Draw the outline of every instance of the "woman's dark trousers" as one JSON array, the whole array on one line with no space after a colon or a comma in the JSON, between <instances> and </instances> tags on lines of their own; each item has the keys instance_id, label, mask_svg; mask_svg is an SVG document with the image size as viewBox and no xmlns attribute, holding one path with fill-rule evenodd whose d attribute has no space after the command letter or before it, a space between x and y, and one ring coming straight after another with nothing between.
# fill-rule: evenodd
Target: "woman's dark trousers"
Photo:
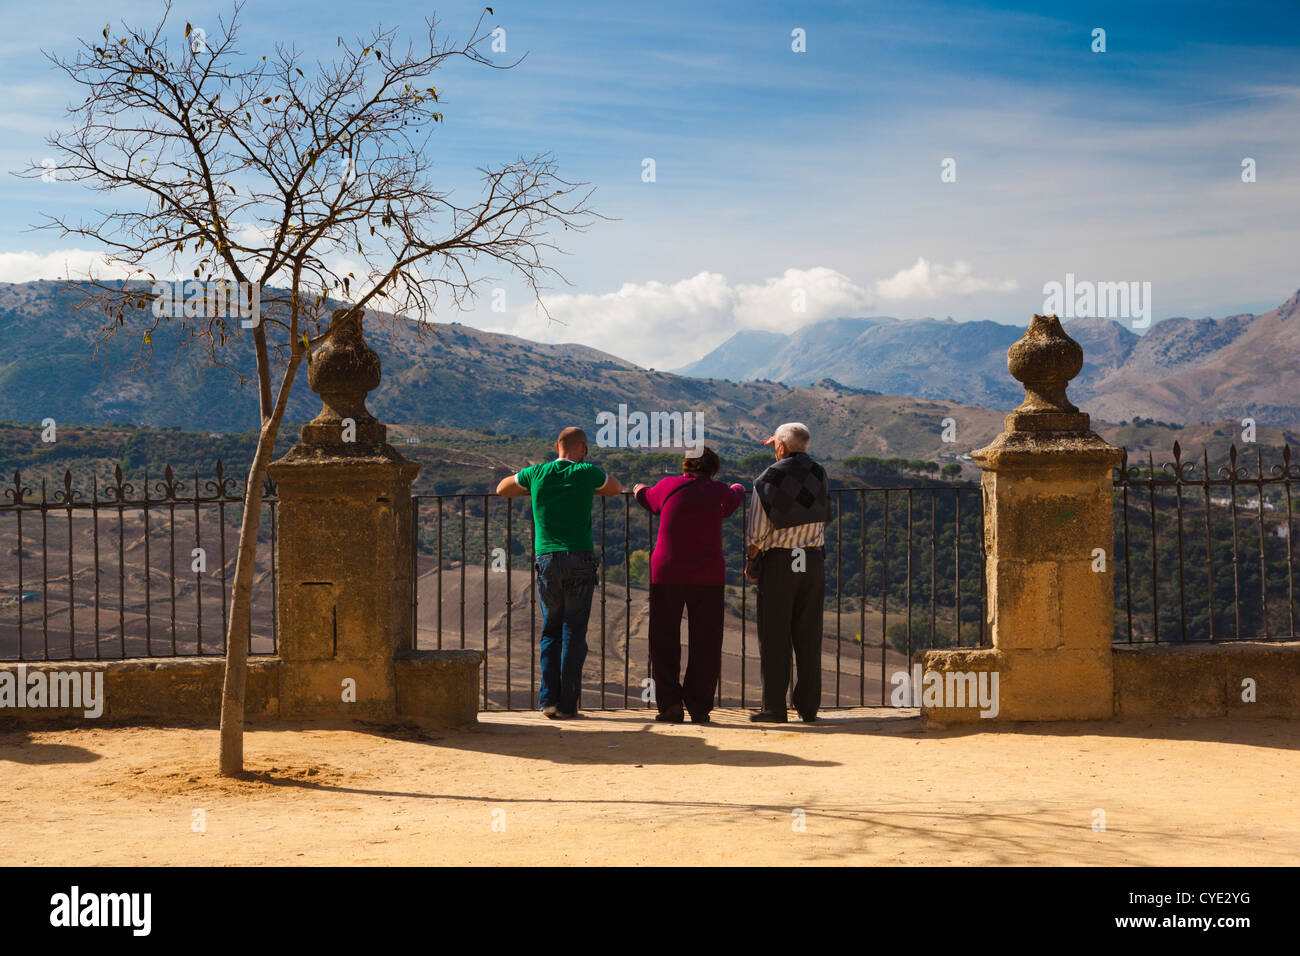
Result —
<instances>
[{"instance_id":1,"label":"woman's dark trousers","mask_svg":"<svg viewBox=\"0 0 1300 956\"><path fill-rule=\"evenodd\" d=\"M724 613L724 585L652 584L650 591L650 642L657 707L660 713L668 713L682 706L695 719L707 718L713 703L720 674ZM684 682L679 681L681 666L680 625L684 609L688 620L688 663Z\"/></svg>"}]
</instances>

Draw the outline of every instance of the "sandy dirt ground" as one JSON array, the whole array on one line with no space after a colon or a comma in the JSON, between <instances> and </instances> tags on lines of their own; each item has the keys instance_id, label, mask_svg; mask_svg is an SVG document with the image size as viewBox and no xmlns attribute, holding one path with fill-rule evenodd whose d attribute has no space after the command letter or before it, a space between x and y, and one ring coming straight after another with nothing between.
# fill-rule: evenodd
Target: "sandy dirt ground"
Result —
<instances>
[{"instance_id":1,"label":"sandy dirt ground","mask_svg":"<svg viewBox=\"0 0 1300 956\"><path fill-rule=\"evenodd\" d=\"M250 779L233 781L214 774L217 731L209 727L100 727L93 729L0 732L0 865L184 864L687 865L708 864L1296 864L1299 860L1300 724L1277 721L1173 721L1022 726L998 731L923 730L912 711L866 709L832 712L816 725L752 726L740 711L720 711L708 726L654 724L641 712L609 712L556 723L534 714L488 713L474 730L450 733L378 728L363 730L280 724L255 727L245 739Z\"/></svg>"}]
</instances>

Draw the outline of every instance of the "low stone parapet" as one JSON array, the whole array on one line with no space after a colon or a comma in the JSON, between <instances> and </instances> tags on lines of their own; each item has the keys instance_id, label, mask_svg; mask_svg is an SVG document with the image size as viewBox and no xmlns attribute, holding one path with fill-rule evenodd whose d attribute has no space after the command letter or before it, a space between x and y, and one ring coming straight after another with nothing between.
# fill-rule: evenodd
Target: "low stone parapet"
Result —
<instances>
[{"instance_id":1,"label":"low stone parapet","mask_svg":"<svg viewBox=\"0 0 1300 956\"><path fill-rule=\"evenodd\" d=\"M1117 645L1114 650L1115 715L1124 718L1169 717L1300 717L1300 642L1231 642L1204 644Z\"/></svg>"},{"instance_id":2,"label":"low stone parapet","mask_svg":"<svg viewBox=\"0 0 1300 956\"><path fill-rule=\"evenodd\" d=\"M927 725L940 726L945 724L1107 719L1113 716L1111 695L1112 667L1110 651L1086 648L1036 649L963 648L922 651L915 655L913 684L919 684L912 701L921 709Z\"/></svg>"},{"instance_id":3,"label":"low stone parapet","mask_svg":"<svg viewBox=\"0 0 1300 956\"><path fill-rule=\"evenodd\" d=\"M1002 650L994 648L944 649L917 652L908 682L919 686L913 705L920 707L927 726L1012 721L1221 717L1300 718L1300 642L1231 642L1222 643L1117 645L1099 655L1091 652ZM982 674L997 674L995 707L981 707L969 691L992 685ZM1113 702L1110 708L1098 706L1097 688L1113 686Z\"/></svg>"},{"instance_id":4,"label":"low stone parapet","mask_svg":"<svg viewBox=\"0 0 1300 956\"><path fill-rule=\"evenodd\" d=\"M377 676L351 662L288 662L275 658L250 659L245 709L248 718L333 719L460 727L476 724L482 652L476 650L408 651L386 665L386 672ZM160 723L176 720L219 720L225 662L221 657L180 657L176 658L90 661L0 662L0 726L94 720Z\"/></svg>"},{"instance_id":5,"label":"low stone parapet","mask_svg":"<svg viewBox=\"0 0 1300 956\"><path fill-rule=\"evenodd\" d=\"M219 657L180 657L165 659L134 659L103 661L0 662L0 727L7 724L92 719L162 722L170 720L214 720L219 719L225 661ZM275 717L279 710L279 659L250 659L245 705L248 717ZM50 706L55 702L76 699L76 706ZM14 694L22 693L22 706L8 696L11 687Z\"/></svg>"},{"instance_id":6,"label":"low stone parapet","mask_svg":"<svg viewBox=\"0 0 1300 956\"><path fill-rule=\"evenodd\" d=\"M476 723L479 703L479 676L484 657L483 651L466 649L458 650L401 651L394 661L397 711L402 719L450 727L468 726Z\"/></svg>"}]
</instances>

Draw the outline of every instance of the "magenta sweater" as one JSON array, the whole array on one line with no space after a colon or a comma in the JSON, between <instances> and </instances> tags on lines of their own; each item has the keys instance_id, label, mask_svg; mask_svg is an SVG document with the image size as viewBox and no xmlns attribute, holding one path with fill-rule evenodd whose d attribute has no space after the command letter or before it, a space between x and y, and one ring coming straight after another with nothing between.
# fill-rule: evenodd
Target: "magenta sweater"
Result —
<instances>
[{"instance_id":1,"label":"magenta sweater","mask_svg":"<svg viewBox=\"0 0 1300 956\"><path fill-rule=\"evenodd\" d=\"M651 583L678 584L723 585L725 581L725 563L721 546L721 522L740 508L745 492L740 484L728 486L719 481L682 475L665 478L637 494L637 500L646 510L661 516L658 538L651 559Z\"/></svg>"}]
</instances>

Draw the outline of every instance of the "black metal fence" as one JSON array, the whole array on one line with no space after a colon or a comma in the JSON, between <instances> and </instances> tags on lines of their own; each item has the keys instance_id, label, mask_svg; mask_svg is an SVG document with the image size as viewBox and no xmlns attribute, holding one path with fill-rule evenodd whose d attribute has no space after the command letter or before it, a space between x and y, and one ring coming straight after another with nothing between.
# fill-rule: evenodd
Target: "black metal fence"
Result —
<instances>
[{"instance_id":1,"label":"black metal fence","mask_svg":"<svg viewBox=\"0 0 1300 956\"><path fill-rule=\"evenodd\" d=\"M242 484L217 463L213 478L177 477L169 466L160 477L127 482L118 467L110 481L76 484L68 470L59 482L27 481L18 473L0 497L0 660L92 660L223 653L241 510ZM825 544L827 584L823 681L825 706L889 704L891 674L904 669L915 648L984 644L983 537L979 488L935 484L921 488L835 488ZM529 502L463 494L413 496L417 550L413 565L414 639L417 647L483 647L482 705L486 709L530 709L536 702L539 621ZM649 706L648 582L658 522L626 496L599 500L592 523L601 563L599 592L593 604L584 707ZM717 697L720 705L745 706L755 698L758 682L754 588L740 575L749 502L723 528L728 567L723 677ZM267 483L253 596L250 653L275 654L277 646L277 500L273 483Z\"/></svg>"},{"instance_id":2,"label":"black metal fence","mask_svg":"<svg viewBox=\"0 0 1300 956\"><path fill-rule=\"evenodd\" d=\"M118 468L108 482L25 480L19 473L0 496L0 660L85 660L223 653L242 502L242 485L218 463L211 478L173 474L128 483ZM1288 447L1267 467L1260 449L1248 465L1233 446L1221 465L1203 456L1185 461L1176 442L1171 462L1124 463L1114 476L1115 524L1115 641L1125 643L1300 639L1296 626L1295 483L1300 474ZM825 544L823 706L888 705L894 676L918 648L987 645L981 489L938 482L922 486L835 488ZM539 616L529 501L479 493L412 497L417 548L413 568L413 640L419 648L472 647L486 650L480 699L484 709L525 709L536 705ZM649 705L648 583L658 521L625 496L598 500L592 524L602 571L592 612L583 706L590 709ZM755 588L740 575L749 501L723 527L727 569L721 706L748 706L758 699L758 668ZM267 483L253 596L250 653L276 653L277 509L275 486Z\"/></svg>"},{"instance_id":3,"label":"black metal fence","mask_svg":"<svg viewBox=\"0 0 1300 956\"><path fill-rule=\"evenodd\" d=\"M1131 465L1126 456L1115 477L1115 544L1116 642L1151 643L1241 640L1293 640L1300 637L1296 627L1295 515L1292 486L1300 476L1288 446L1282 449L1279 462L1266 467L1258 446L1253 466L1241 463L1234 444L1224 464L1213 465L1207 451L1198 459L1183 460L1181 446L1175 441L1172 460L1158 465L1151 454L1144 463Z\"/></svg>"},{"instance_id":4,"label":"black metal fence","mask_svg":"<svg viewBox=\"0 0 1300 956\"><path fill-rule=\"evenodd\" d=\"M169 466L160 480L145 475L138 485L124 480L119 466L110 482L75 485L70 470L53 488L45 478L28 486L19 472L0 498L0 660L92 660L224 653L230 594L242 509L242 483L226 474L219 460L211 477L178 479ZM277 532L275 487L268 481L251 613L249 653L274 655L277 646L275 545Z\"/></svg>"},{"instance_id":5,"label":"black metal fence","mask_svg":"<svg viewBox=\"0 0 1300 956\"><path fill-rule=\"evenodd\" d=\"M911 652L925 647L974 646L986 643L981 489L938 484L922 487L833 489L833 517L826 527L823 668L823 707L889 705L894 673L907 670ZM472 647L485 651L481 693L482 709L530 709L536 705L538 650L541 622L532 549L533 529L529 501L486 494L416 495L413 500L417 550L414 566L414 642L418 648ZM597 499L592 532L601 570L592 609L582 706L588 710L650 705L648 621L649 558L659 523L626 493L617 499ZM723 543L727 564L722 678L717 693L718 707L755 704L759 686L754 587L742 578L743 533L748 517L748 499L741 511L724 523Z\"/></svg>"}]
</instances>

